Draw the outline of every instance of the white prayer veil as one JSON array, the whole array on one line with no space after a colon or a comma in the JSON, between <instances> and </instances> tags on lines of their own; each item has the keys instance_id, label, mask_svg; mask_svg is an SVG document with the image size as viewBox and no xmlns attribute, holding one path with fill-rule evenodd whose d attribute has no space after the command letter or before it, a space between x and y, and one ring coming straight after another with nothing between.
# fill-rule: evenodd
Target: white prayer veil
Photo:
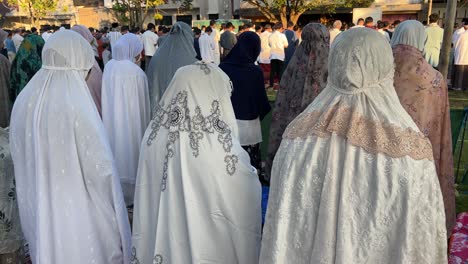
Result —
<instances>
[{"instance_id":1,"label":"white prayer veil","mask_svg":"<svg viewBox=\"0 0 468 264\"><path fill-rule=\"evenodd\" d=\"M230 99L231 87L228 76L215 66L201 63L195 63L178 69L162 98L142 141L135 195L135 205L132 242L135 248L132 253L134 263L216 263L230 263L257 264L259 251L261 231L261 188L255 170L250 164L249 157L239 144L236 120Z\"/></svg>"},{"instance_id":2,"label":"white prayer veil","mask_svg":"<svg viewBox=\"0 0 468 264\"><path fill-rule=\"evenodd\" d=\"M118 173L120 178L125 201L128 207L133 204L134 191L140 150L141 141L150 120L150 113L148 87L147 77L140 67L134 63L135 57L139 55L142 49L141 43L137 36L131 33L127 33L119 39L113 47L113 59L107 63L104 71L102 85L102 118L114 156Z\"/></svg>"},{"instance_id":3,"label":"white prayer veil","mask_svg":"<svg viewBox=\"0 0 468 264\"><path fill-rule=\"evenodd\" d=\"M327 86L311 104L287 127L273 165L267 214L262 241L261 263L382 263L447 263L446 231L443 200L433 160L431 144L402 107L393 86L393 56L389 42L374 30L357 28L341 33L332 44L329 61L329 76Z\"/></svg>"},{"instance_id":4,"label":"white prayer veil","mask_svg":"<svg viewBox=\"0 0 468 264\"><path fill-rule=\"evenodd\" d=\"M18 201L22 226L25 237L29 244L33 263L43 264L48 263L129 263L130 231L126 210L118 177L116 174L112 155L102 123L85 82L85 77L94 62L93 52L89 44L79 34L69 30L61 30L50 36L42 52L42 67L22 91L17 99L13 108L10 136L10 143L14 164Z\"/></svg>"},{"instance_id":5,"label":"white prayer veil","mask_svg":"<svg viewBox=\"0 0 468 264\"><path fill-rule=\"evenodd\" d=\"M128 33L119 38L119 39L116 43L112 48L112 59L119 60L129 60L133 62L137 56L141 53L143 49L143 45L140 40L134 33Z\"/></svg>"},{"instance_id":6,"label":"white prayer veil","mask_svg":"<svg viewBox=\"0 0 468 264\"><path fill-rule=\"evenodd\" d=\"M407 20L398 25L392 36L391 42L391 46L394 47L400 44L412 46L416 48L422 52L424 49L425 42L427 38L427 34L424 27L422 23L416 20Z\"/></svg>"}]
</instances>

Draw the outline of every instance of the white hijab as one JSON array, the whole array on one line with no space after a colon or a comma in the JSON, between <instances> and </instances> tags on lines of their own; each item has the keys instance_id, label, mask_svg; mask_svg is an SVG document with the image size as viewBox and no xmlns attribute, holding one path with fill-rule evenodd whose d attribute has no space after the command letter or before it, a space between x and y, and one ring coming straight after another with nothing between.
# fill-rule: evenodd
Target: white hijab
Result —
<instances>
[{"instance_id":1,"label":"white hijab","mask_svg":"<svg viewBox=\"0 0 468 264\"><path fill-rule=\"evenodd\" d=\"M373 29L357 28L342 33L334 41L330 52L328 85L316 99L287 127L279 150L274 161L267 214L262 241L261 263L382 263L447 263L446 231L443 201L433 159L431 145L401 105L393 86L394 67L392 50L387 40Z\"/></svg>"},{"instance_id":2,"label":"white hijab","mask_svg":"<svg viewBox=\"0 0 468 264\"><path fill-rule=\"evenodd\" d=\"M113 59L107 63L103 73L102 92L102 119L107 132L116 163L117 170L120 178L125 201L128 207L133 204L134 190L134 186L136 177L141 141L150 120L150 110L148 84L146 76L142 70L134 62L135 57L139 55L142 50L142 45L137 36L133 34L129 33L122 36L113 47Z\"/></svg>"},{"instance_id":3,"label":"white hijab","mask_svg":"<svg viewBox=\"0 0 468 264\"><path fill-rule=\"evenodd\" d=\"M226 263L258 264L261 228L261 188L255 170L250 164L249 157L239 144L236 120L230 99L231 87L228 77L216 66L198 63L179 68L163 96L143 139L135 195L135 204L133 232L134 260L140 263L180 263Z\"/></svg>"},{"instance_id":4,"label":"white hijab","mask_svg":"<svg viewBox=\"0 0 468 264\"><path fill-rule=\"evenodd\" d=\"M131 33L127 33L118 39L114 46L112 46L112 58L119 61L128 60L134 62L136 57L139 56L143 49L143 45L139 39L135 34Z\"/></svg>"},{"instance_id":5,"label":"white hijab","mask_svg":"<svg viewBox=\"0 0 468 264\"><path fill-rule=\"evenodd\" d=\"M407 20L398 25L392 36L391 42L391 46L393 47L400 44L412 46L416 48L422 52L424 49L425 43L427 38L427 34L424 27L422 23L416 20Z\"/></svg>"},{"instance_id":6,"label":"white hijab","mask_svg":"<svg viewBox=\"0 0 468 264\"><path fill-rule=\"evenodd\" d=\"M86 85L85 78L93 64L94 58L90 45L78 33L68 30L60 30L50 37L42 52L42 67L19 95L14 105L11 122L10 143L14 163L21 222L25 237L29 244L32 261L37 264L58 263L80 264L85 263L129 263L130 256L130 231L127 214L120 185L105 131L90 93Z\"/></svg>"}]
</instances>

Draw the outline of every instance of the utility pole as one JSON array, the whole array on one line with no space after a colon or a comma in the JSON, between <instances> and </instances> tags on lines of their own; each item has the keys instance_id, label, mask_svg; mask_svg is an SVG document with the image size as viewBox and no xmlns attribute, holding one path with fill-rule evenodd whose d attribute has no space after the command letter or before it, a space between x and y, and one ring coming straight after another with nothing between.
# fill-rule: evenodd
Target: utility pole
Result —
<instances>
[{"instance_id":1,"label":"utility pole","mask_svg":"<svg viewBox=\"0 0 468 264\"><path fill-rule=\"evenodd\" d=\"M439 63L439 70L442 74L445 80L447 78L449 65L450 57L451 46L454 24L456 14L457 0L447 0L446 12L445 13L446 15L444 25L444 32L443 41L440 54Z\"/></svg>"}]
</instances>

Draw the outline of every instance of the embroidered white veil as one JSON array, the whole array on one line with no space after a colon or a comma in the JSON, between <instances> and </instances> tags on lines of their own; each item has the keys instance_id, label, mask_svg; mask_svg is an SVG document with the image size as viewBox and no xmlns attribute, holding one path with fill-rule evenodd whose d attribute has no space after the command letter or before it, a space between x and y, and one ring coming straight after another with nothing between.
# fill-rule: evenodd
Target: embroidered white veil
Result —
<instances>
[{"instance_id":1,"label":"embroidered white veil","mask_svg":"<svg viewBox=\"0 0 468 264\"><path fill-rule=\"evenodd\" d=\"M235 115L230 101L231 87L228 77L216 66L198 63L179 68L163 96L143 139L135 195L135 206L133 226L133 260L142 263L189 263L258 263L261 226L261 189L255 170L250 164L249 157L239 144Z\"/></svg>"}]
</instances>

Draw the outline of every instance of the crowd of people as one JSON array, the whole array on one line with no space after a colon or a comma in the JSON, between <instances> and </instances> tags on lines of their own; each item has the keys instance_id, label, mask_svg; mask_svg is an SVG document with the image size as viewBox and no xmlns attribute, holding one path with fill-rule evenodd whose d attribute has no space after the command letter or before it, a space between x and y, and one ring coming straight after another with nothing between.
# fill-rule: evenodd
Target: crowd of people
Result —
<instances>
[{"instance_id":1,"label":"crowd of people","mask_svg":"<svg viewBox=\"0 0 468 264\"><path fill-rule=\"evenodd\" d=\"M455 197L448 89L448 84L437 69L443 32L437 15L432 15L427 26L416 20L374 23L372 18L359 19L356 25L348 25L338 20L328 27L318 22L299 27L290 22L259 25L248 23L236 30L231 22L217 26L215 21L199 29L179 21L170 27L148 24L145 31L113 23L111 29L97 30L80 25L56 30L47 27L41 36L37 29L6 31L0 29L0 140L0 180L8 179L8 199L3 203L0 192L0 223L6 215L15 215L5 236L16 239L12 247L21 248L23 235L33 263L129 263L133 264L204 263L447 263L447 240L455 222ZM454 62L452 88L468 90L468 18L453 36ZM261 122L272 110L272 119L266 160L262 161L260 144L263 140ZM262 222L262 186L271 186L266 219ZM274 106L270 105L266 92L268 87L278 90ZM9 213L2 212L3 204L8 203Z\"/></svg>"}]
</instances>

